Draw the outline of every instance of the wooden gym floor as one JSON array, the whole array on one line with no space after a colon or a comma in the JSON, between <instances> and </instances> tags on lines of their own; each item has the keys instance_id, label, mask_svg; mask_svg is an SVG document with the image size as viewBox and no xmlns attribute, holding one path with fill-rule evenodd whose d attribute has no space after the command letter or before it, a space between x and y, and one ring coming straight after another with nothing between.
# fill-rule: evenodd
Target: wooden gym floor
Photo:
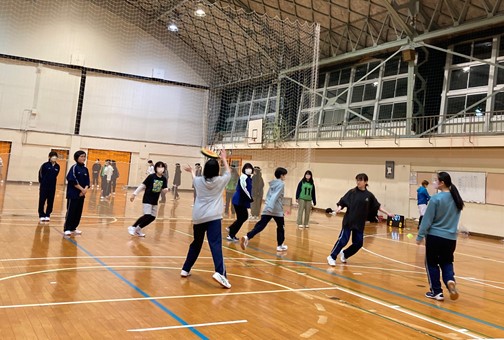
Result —
<instances>
[{"instance_id":1,"label":"wooden gym floor","mask_svg":"<svg viewBox=\"0 0 504 340\"><path fill-rule=\"evenodd\" d=\"M295 220L296 210L286 213L286 252L277 253L274 221L252 241L244 253L237 244L223 241L223 248L231 289L223 289L212 279L213 263L206 242L190 278L180 278L180 270L192 238L191 211L192 193L182 193L181 199L161 205L157 220L145 229L146 239L132 238L125 229L141 214L141 199L130 204L126 191L120 190L110 201L100 201L98 192L92 192L87 198L80 228L84 234L67 240L61 236L65 204L63 188L58 188L54 211L50 224L39 224L37 214L38 186L5 183L0 189L0 339L293 339L463 339L504 337L504 245L501 241L471 236L459 238L455 259L455 267L460 295L460 300L439 302L423 297L428 285L424 267L424 248L405 236L416 231L416 226L403 230L389 229L384 225L367 225L364 248L344 265L339 262L333 269L325 261L341 229L341 216L333 217L315 212L310 229L298 230ZM240 236L254 225L252 221L243 226ZM223 229L233 221L224 219Z\"/></svg>"}]
</instances>

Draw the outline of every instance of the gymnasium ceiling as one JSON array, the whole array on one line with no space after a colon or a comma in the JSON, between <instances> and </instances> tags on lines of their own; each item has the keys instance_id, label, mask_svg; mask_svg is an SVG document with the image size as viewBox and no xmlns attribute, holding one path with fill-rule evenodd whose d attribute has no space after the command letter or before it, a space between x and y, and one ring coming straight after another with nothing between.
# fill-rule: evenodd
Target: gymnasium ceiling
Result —
<instances>
[{"instance_id":1,"label":"gymnasium ceiling","mask_svg":"<svg viewBox=\"0 0 504 340\"><path fill-rule=\"evenodd\" d=\"M412 41L433 41L447 38L472 31L504 26L504 0L91 0L95 3L128 18L137 25L161 39L160 35L174 35L165 28L172 22L176 20L178 28L177 37L188 47L207 63L214 71L226 64L239 68L241 60L248 59L249 64L252 57L244 55L243 50L252 49L264 54L274 49L267 42L272 35L281 36L284 31L276 26L269 27L265 30L244 29L242 33L244 37L238 40L224 38L235 32L233 11L266 15L272 18L277 17L285 23L299 22L311 24L316 23L320 24L319 56L321 65L334 63L355 56L360 56L387 49L396 49ZM287 51L294 51L306 42L306 36L290 33L291 42L283 42L287 47ZM197 4L204 6L209 14L202 18L194 17L194 8ZM223 25L216 17L226 17L232 24ZM281 67L289 68L306 62L301 60Z\"/></svg>"}]
</instances>

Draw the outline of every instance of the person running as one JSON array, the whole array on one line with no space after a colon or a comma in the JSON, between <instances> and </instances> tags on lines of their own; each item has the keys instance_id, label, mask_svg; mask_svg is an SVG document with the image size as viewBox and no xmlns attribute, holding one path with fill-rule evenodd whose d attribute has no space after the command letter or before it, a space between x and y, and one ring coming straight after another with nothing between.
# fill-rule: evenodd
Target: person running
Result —
<instances>
[{"instance_id":1,"label":"person running","mask_svg":"<svg viewBox=\"0 0 504 340\"><path fill-rule=\"evenodd\" d=\"M288 249L288 246L284 244L285 239L283 203L284 191L285 184L284 183L287 173L285 168L280 167L275 170L275 179L269 182L270 187L266 197L265 206L260 219L256 224L253 229L240 239L240 245L243 250L246 249L250 240L264 229L272 218L274 219L277 225L277 251L284 251Z\"/></svg>"},{"instance_id":2,"label":"person running","mask_svg":"<svg viewBox=\"0 0 504 340\"><path fill-rule=\"evenodd\" d=\"M196 176L196 170L187 165L184 169L192 174L193 180L193 185L197 193L192 214L194 239L189 248L186 259L183 265L180 276L186 278L191 275L191 270L197 259L201 250L206 232L214 264L215 272L212 277L216 281L225 288L232 288L228 280L222 252L222 234L221 230L223 199L223 192L230 179L230 168L227 162L226 152L223 148L220 153L220 158L225 169L223 175L219 176L220 170L219 163L216 159L211 159L206 162L203 171L203 176Z\"/></svg>"},{"instance_id":3,"label":"person running","mask_svg":"<svg viewBox=\"0 0 504 340\"><path fill-rule=\"evenodd\" d=\"M337 204L337 208L334 214L336 214L343 209L348 208L343 219L341 232L330 254L327 258L328 263L331 267L336 265L336 258L339 254L342 263L346 263L349 258L358 252L363 245L365 224L369 211L378 210L389 216L393 216L384 209L371 192L367 190L368 184L368 177L364 172L356 175L357 186L351 189L341 198ZM344 250L343 249L347 244L350 238L350 234L352 237L352 242L351 246Z\"/></svg>"},{"instance_id":4,"label":"person running","mask_svg":"<svg viewBox=\"0 0 504 340\"><path fill-rule=\"evenodd\" d=\"M248 210L253 199L251 194L252 190L252 181L251 177L253 173L253 166L249 163L245 163L242 168L242 173L239 178L236 188L235 194L233 195L232 202L237 218L229 227L229 233L226 239L230 241L236 242L240 240L235 236L239 231L244 223L248 220Z\"/></svg>"},{"instance_id":5,"label":"person running","mask_svg":"<svg viewBox=\"0 0 504 340\"><path fill-rule=\"evenodd\" d=\"M428 187L429 183L427 180L423 180L420 187L417 190L417 203L420 217L419 218L418 229L419 227L427 207L427 205L430 199L430 196L427 190L427 185Z\"/></svg>"},{"instance_id":6,"label":"person running","mask_svg":"<svg viewBox=\"0 0 504 340\"><path fill-rule=\"evenodd\" d=\"M40 184L39 193L39 200L38 211L40 222L49 222L53 207L56 189L57 177L60 171L60 167L57 161L58 157L57 152L51 151L48 156L48 162L43 163L40 168L38 175L38 180ZM44 212L44 208L47 201L47 206Z\"/></svg>"},{"instance_id":7,"label":"person running","mask_svg":"<svg viewBox=\"0 0 504 340\"><path fill-rule=\"evenodd\" d=\"M420 245L425 237L425 262L426 270L430 287L430 291L424 295L428 298L443 302L444 298L440 277L440 270L442 273L442 279L448 290L450 295L450 299L455 300L459 297L454 276L454 254L458 235L457 230L460 218L461 212L464 207L464 203L456 187L452 182L451 177L447 172L439 172L436 179L433 183L434 188L440 191L430 199L415 242Z\"/></svg>"},{"instance_id":8,"label":"person running","mask_svg":"<svg viewBox=\"0 0 504 340\"><path fill-rule=\"evenodd\" d=\"M79 226L84 204L85 196L90 185L89 170L85 167L86 155L85 151L79 150L74 155L75 164L70 168L66 178L67 180L67 191L66 195L67 201L67 212L65 217L64 230L64 236L67 237L74 235L78 235L82 234L82 231L76 229Z\"/></svg>"},{"instance_id":9,"label":"person running","mask_svg":"<svg viewBox=\"0 0 504 340\"><path fill-rule=\"evenodd\" d=\"M298 204L298 208L297 223L299 228L309 228L309 223L310 215L312 207L312 201L314 207L316 204L316 199L315 186L313 180L313 176L311 171L307 170L304 175L302 180L299 183L296 192L296 201ZM304 213L304 219L302 218Z\"/></svg>"},{"instance_id":10,"label":"person running","mask_svg":"<svg viewBox=\"0 0 504 340\"><path fill-rule=\"evenodd\" d=\"M151 223L156 219L158 207L158 203L161 192L163 191L167 192L167 180L163 174L165 170L163 162L157 161L154 166L155 173L148 175L141 185L140 184L130 198L130 201L133 202L136 196L141 192L145 190L142 201L143 205L143 215L137 219L135 223L128 227L128 233L132 236L144 237L146 236L142 231L142 229Z\"/></svg>"}]
</instances>

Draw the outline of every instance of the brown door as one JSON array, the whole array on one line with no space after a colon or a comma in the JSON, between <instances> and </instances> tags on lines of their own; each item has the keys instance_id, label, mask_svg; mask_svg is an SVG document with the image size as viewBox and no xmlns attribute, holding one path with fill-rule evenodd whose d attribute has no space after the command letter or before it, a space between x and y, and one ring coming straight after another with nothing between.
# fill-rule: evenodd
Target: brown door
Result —
<instances>
[{"instance_id":1,"label":"brown door","mask_svg":"<svg viewBox=\"0 0 504 340\"><path fill-rule=\"evenodd\" d=\"M69 150L57 149L52 149L51 151L57 152L58 156L57 164L59 164L60 168L60 173L57 178L57 185L61 185L65 184L65 180L67 172Z\"/></svg>"},{"instance_id":2,"label":"brown door","mask_svg":"<svg viewBox=\"0 0 504 340\"><path fill-rule=\"evenodd\" d=\"M127 185L129 177L129 173L131 158L131 153L127 152L123 152L110 150L106 150L88 149L88 155L87 159L88 169L91 173L91 167L98 158L102 167L107 159L115 161L119 175L116 182L118 188L122 188L123 186Z\"/></svg>"},{"instance_id":3,"label":"brown door","mask_svg":"<svg viewBox=\"0 0 504 340\"><path fill-rule=\"evenodd\" d=\"M2 183L6 182L8 169L9 162L10 158L11 146L11 142L4 142L0 141L0 156L1 160L0 171L0 180Z\"/></svg>"}]
</instances>

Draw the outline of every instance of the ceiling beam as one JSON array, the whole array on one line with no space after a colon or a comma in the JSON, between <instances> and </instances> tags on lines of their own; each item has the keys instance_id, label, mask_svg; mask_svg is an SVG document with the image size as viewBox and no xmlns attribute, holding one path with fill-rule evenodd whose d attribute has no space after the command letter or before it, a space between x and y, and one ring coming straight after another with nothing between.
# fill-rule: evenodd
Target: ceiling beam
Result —
<instances>
[{"instance_id":1,"label":"ceiling beam","mask_svg":"<svg viewBox=\"0 0 504 340\"><path fill-rule=\"evenodd\" d=\"M407 36L412 40L415 35L415 33L409 25L403 21L399 14L393 7L389 1L390 0L381 0L381 2L388 11L390 15L395 23L397 25L405 32Z\"/></svg>"}]
</instances>

